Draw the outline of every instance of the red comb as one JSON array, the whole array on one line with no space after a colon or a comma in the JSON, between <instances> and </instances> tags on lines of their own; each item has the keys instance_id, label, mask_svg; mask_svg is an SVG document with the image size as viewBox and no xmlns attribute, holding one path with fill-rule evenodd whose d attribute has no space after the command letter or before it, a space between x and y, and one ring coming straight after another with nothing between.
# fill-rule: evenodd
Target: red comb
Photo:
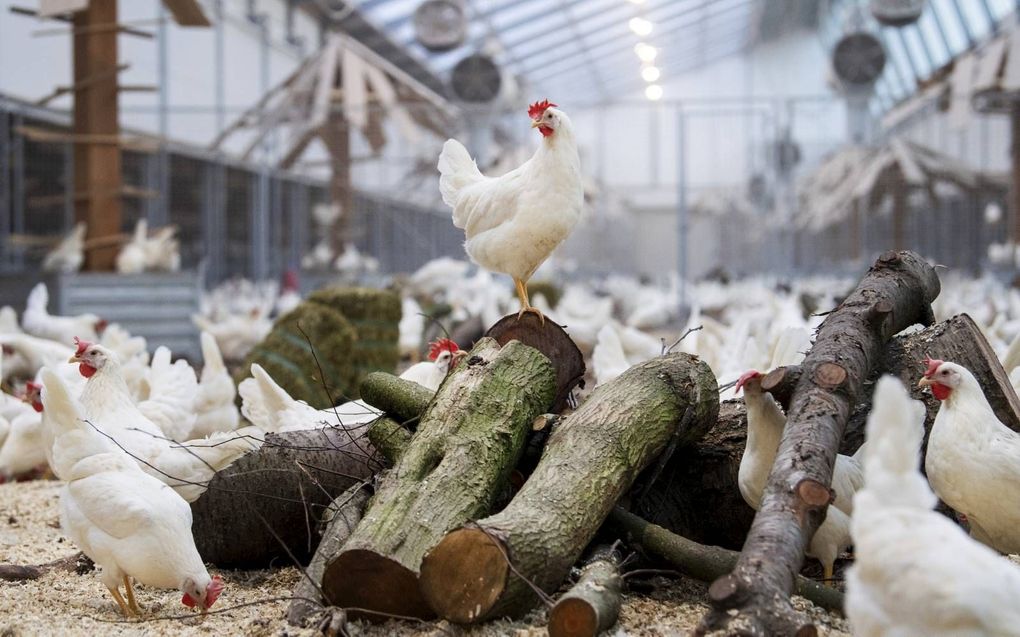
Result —
<instances>
[{"instance_id":1,"label":"red comb","mask_svg":"<svg viewBox=\"0 0 1020 637\"><path fill-rule=\"evenodd\" d=\"M926 357L924 360L924 364L927 365L927 369L924 374L925 378L930 378L935 374L937 370L944 362L943 360Z\"/></svg>"},{"instance_id":2,"label":"red comb","mask_svg":"<svg viewBox=\"0 0 1020 637\"><path fill-rule=\"evenodd\" d=\"M756 370L749 370L740 376L735 385L735 393L740 392L746 382L754 378L760 377L761 373Z\"/></svg>"},{"instance_id":3,"label":"red comb","mask_svg":"<svg viewBox=\"0 0 1020 637\"><path fill-rule=\"evenodd\" d=\"M75 337L74 341L77 348L75 354L76 356L80 356L85 353L88 348L93 344L88 341L80 339L79 337Z\"/></svg>"},{"instance_id":4,"label":"red comb","mask_svg":"<svg viewBox=\"0 0 1020 637\"><path fill-rule=\"evenodd\" d=\"M443 351L448 351L455 354L460 349L456 342L448 338L442 338L430 344L429 352L428 356L431 361L435 361Z\"/></svg>"},{"instance_id":5,"label":"red comb","mask_svg":"<svg viewBox=\"0 0 1020 637\"><path fill-rule=\"evenodd\" d=\"M41 391L42 385L29 380L26 384L26 391L30 392L37 391Z\"/></svg>"},{"instance_id":6,"label":"red comb","mask_svg":"<svg viewBox=\"0 0 1020 637\"><path fill-rule=\"evenodd\" d=\"M541 117L548 108L557 106L558 104L550 103L547 99L530 105L528 110L528 114L531 119L537 119Z\"/></svg>"}]
</instances>

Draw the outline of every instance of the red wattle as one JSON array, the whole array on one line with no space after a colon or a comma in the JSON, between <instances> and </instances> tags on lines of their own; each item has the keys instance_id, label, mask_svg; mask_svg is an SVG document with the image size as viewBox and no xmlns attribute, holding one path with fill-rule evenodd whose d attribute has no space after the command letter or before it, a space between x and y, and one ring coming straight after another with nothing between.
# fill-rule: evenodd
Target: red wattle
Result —
<instances>
[{"instance_id":1,"label":"red wattle","mask_svg":"<svg viewBox=\"0 0 1020 637\"><path fill-rule=\"evenodd\" d=\"M82 376L86 378L91 378L97 371L97 369L85 363L81 363L79 366L79 371Z\"/></svg>"},{"instance_id":2,"label":"red wattle","mask_svg":"<svg viewBox=\"0 0 1020 637\"><path fill-rule=\"evenodd\" d=\"M36 412L41 413L43 412L43 404L37 401L32 401L31 405Z\"/></svg>"},{"instance_id":3,"label":"red wattle","mask_svg":"<svg viewBox=\"0 0 1020 637\"><path fill-rule=\"evenodd\" d=\"M196 604L195 600L188 594L184 592L182 599L182 604L192 609Z\"/></svg>"},{"instance_id":4,"label":"red wattle","mask_svg":"<svg viewBox=\"0 0 1020 637\"><path fill-rule=\"evenodd\" d=\"M553 129L547 126L542 125L537 128L544 137L548 137L552 135L554 131Z\"/></svg>"},{"instance_id":5,"label":"red wattle","mask_svg":"<svg viewBox=\"0 0 1020 637\"><path fill-rule=\"evenodd\" d=\"M943 401L949 397L952 390L948 387L944 385L937 383L933 383L931 386L932 393L938 400Z\"/></svg>"}]
</instances>

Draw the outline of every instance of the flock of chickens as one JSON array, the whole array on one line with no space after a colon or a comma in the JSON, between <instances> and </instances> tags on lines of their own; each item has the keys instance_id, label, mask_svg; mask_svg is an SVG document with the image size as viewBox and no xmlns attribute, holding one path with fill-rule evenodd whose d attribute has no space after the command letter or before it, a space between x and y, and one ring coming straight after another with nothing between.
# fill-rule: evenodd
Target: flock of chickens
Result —
<instances>
[{"instance_id":1,"label":"flock of chickens","mask_svg":"<svg viewBox=\"0 0 1020 637\"><path fill-rule=\"evenodd\" d=\"M176 272L180 270L181 262L179 241L176 237L177 229L173 226L165 226L150 233L147 220L143 218L137 222L134 231L129 240L124 243L116 258L115 264L117 272L124 274L139 274L145 272ZM44 272L55 272L70 274L78 272L84 263L86 245L87 223L80 222L45 255L41 267Z\"/></svg>"}]
</instances>

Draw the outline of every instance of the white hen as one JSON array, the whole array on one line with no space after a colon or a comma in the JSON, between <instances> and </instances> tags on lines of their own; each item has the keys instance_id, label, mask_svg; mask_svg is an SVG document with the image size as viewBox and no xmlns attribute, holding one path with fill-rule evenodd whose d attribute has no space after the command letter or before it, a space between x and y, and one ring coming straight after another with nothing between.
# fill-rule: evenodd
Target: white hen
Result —
<instances>
[{"instance_id":1,"label":"white hen","mask_svg":"<svg viewBox=\"0 0 1020 637\"><path fill-rule=\"evenodd\" d=\"M910 399L904 387L894 379L886 376L878 381L867 426L868 456L865 460L865 487L856 494L852 526L856 560L847 575L846 612L856 637L1015 637L1020 625L1020 568L967 537L964 531L944 516L932 510L937 500L918 469L919 452L923 434L924 406Z\"/></svg>"},{"instance_id":2,"label":"white hen","mask_svg":"<svg viewBox=\"0 0 1020 637\"><path fill-rule=\"evenodd\" d=\"M48 391L44 399L56 398L69 413L56 421L57 430L55 446L66 484L60 494L61 526L70 539L101 568L101 578L125 616L140 613L133 594L132 579L148 586L179 589L184 595L183 604L207 610L223 590L219 578L210 577L195 546L191 529L192 516L189 504L164 483L144 473L130 457L89 426L79 405L63 392L60 379L47 370L44 378ZM121 584L125 585L127 601L118 592Z\"/></svg>"},{"instance_id":3,"label":"white hen","mask_svg":"<svg viewBox=\"0 0 1020 637\"><path fill-rule=\"evenodd\" d=\"M570 233L580 217L583 204L583 188L579 157L572 124L567 115L545 100L528 108L533 127L538 128L544 139L533 157L516 169L499 177L486 177L480 172L464 146L456 140L447 140L439 157L440 189L444 202L452 208L454 225L466 231L465 250L472 260L488 270L509 274L514 280L523 311L541 313L529 304L527 282L535 271Z\"/></svg>"},{"instance_id":4,"label":"white hen","mask_svg":"<svg viewBox=\"0 0 1020 637\"><path fill-rule=\"evenodd\" d=\"M45 257L42 263L42 271L47 272L56 272L68 274L75 273L79 271L84 261L84 243L87 227L86 222L78 222L68 235L63 238Z\"/></svg>"},{"instance_id":5,"label":"white hen","mask_svg":"<svg viewBox=\"0 0 1020 637\"><path fill-rule=\"evenodd\" d=\"M80 337L89 340L95 340L105 327L107 323L94 314L84 314L74 317L49 315L47 308L49 299L47 287L44 283L39 283L32 290L27 298L25 311L22 318L23 328L28 334L60 343L70 343L74 337Z\"/></svg>"},{"instance_id":6,"label":"white hen","mask_svg":"<svg viewBox=\"0 0 1020 637\"><path fill-rule=\"evenodd\" d=\"M934 491L946 504L967 517L974 538L1001 552L1012 554L1020 552L1020 501L1002 494L1020 493L1020 435L999 421L984 395L980 385L970 371L954 363L929 359L928 368L919 384L931 387L932 393L942 402L930 433L925 461L926 473Z\"/></svg>"},{"instance_id":7,"label":"white hen","mask_svg":"<svg viewBox=\"0 0 1020 637\"><path fill-rule=\"evenodd\" d=\"M236 386L225 366L215 340L210 333L204 332L200 335L204 364L194 401L194 409L197 417L192 430L192 436L206 436L216 432L229 432L237 428L240 417L235 401L237 394Z\"/></svg>"},{"instance_id":8,"label":"white hen","mask_svg":"<svg viewBox=\"0 0 1020 637\"><path fill-rule=\"evenodd\" d=\"M81 373L89 379L81 396L82 407L94 426L112 439L138 461L143 471L170 485L190 503L203 493L215 473L249 451L261 445L262 432L253 427L239 429L235 432L216 434L209 437L178 443L168 440L162 430L133 403L126 384L120 374L120 366L115 354L99 345L81 341L72 361L78 363Z\"/></svg>"},{"instance_id":9,"label":"white hen","mask_svg":"<svg viewBox=\"0 0 1020 637\"><path fill-rule=\"evenodd\" d=\"M195 372L186 361L181 360L171 363L171 353L168 348L160 346L153 355L151 365L147 371L145 379L147 399L138 403L137 407L141 413L158 426L165 436L173 440L181 441L190 438L196 418L194 403L199 388Z\"/></svg>"},{"instance_id":10,"label":"white hen","mask_svg":"<svg viewBox=\"0 0 1020 637\"><path fill-rule=\"evenodd\" d=\"M742 496L749 506L758 510L781 440L786 418L771 395L761 390L761 373L751 370L741 376L736 387L744 390L748 424L747 441L738 472L738 485ZM825 519L811 540L807 553L822 563L825 579L830 581L837 556L851 545L849 516L853 513L853 496L863 484L863 471L861 463L865 447L861 446L854 458L839 454L834 467L831 488L837 493L833 505L828 508Z\"/></svg>"}]
</instances>

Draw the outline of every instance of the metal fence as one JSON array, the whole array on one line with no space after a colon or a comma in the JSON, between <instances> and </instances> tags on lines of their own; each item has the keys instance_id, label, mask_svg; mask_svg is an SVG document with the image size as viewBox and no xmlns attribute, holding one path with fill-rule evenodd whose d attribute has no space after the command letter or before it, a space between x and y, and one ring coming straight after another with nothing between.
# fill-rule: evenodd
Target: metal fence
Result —
<instances>
[{"instance_id":1,"label":"metal fence","mask_svg":"<svg viewBox=\"0 0 1020 637\"><path fill-rule=\"evenodd\" d=\"M199 148L173 145L160 149L139 150L125 148L123 159L124 200L122 232L131 232L139 218L147 218L151 227L172 223L178 227L183 268L203 271L207 286L237 275L255 279L276 278L286 269L297 268L316 239L311 209L329 199L327 185L321 178L240 161ZM49 245L69 230L74 221L73 156L70 142L53 141L38 131L67 132L68 114L0 97L0 274L36 273ZM378 257L382 273L412 271L433 257L462 255L462 234L450 224L448 212L373 193L356 192L350 217L351 241L362 251Z\"/></svg>"}]
</instances>

